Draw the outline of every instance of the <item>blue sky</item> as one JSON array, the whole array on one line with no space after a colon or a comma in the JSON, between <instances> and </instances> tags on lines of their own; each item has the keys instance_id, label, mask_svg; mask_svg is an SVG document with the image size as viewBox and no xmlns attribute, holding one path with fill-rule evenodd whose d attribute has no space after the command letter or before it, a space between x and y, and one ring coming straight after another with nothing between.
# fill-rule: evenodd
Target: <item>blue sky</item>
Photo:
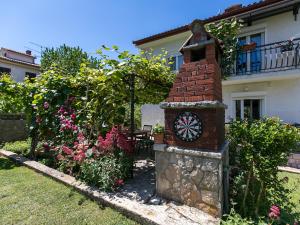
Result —
<instances>
[{"instance_id":1,"label":"blue sky","mask_svg":"<svg viewBox=\"0 0 300 225\"><path fill-rule=\"evenodd\" d=\"M117 45L124 50L137 51L131 41L138 39L183 25L190 23L193 19L197 18L202 19L216 14L232 4L239 3L248 4L254 2L249 0L212 0L208 1L192 0L187 1L177 0L25 0L11 0L7 1L1 1L1 8L0 19L1 23L0 36L0 46L9 48L21 51L25 51L27 46L38 50L39 48L29 43L30 41L47 47L58 46L64 43L71 46L79 46L89 53L93 53L103 44L110 46Z\"/></svg>"}]
</instances>

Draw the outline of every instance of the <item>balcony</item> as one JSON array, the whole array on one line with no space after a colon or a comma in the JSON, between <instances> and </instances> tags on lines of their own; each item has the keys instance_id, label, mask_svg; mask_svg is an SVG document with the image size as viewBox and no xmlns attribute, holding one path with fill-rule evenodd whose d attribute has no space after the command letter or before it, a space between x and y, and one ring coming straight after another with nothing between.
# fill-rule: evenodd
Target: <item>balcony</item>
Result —
<instances>
[{"instance_id":1,"label":"balcony","mask_svg":"<svg viewBox=\"0 0 300 225\"><path fill-rule=\"evenodd\" d=\"M236 54L236 62L232 70L230 77L234 77L238 76L258 74L263 73L267 73L280 72L289 70L300 69L300 38L292 40L284 41L262 45L258 46L254 43L240 47Z\"/></svg>"}]
</instances>

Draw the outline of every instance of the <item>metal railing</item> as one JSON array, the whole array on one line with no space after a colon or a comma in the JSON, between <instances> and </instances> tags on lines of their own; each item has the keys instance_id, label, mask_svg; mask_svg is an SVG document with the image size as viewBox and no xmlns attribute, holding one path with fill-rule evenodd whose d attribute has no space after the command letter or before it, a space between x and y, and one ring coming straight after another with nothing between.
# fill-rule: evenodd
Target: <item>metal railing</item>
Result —
<instances>
[{"instance_id":1,"label":"metal railing","mask_svg":"<svg viewBox=\"0 0 300 225\"><path fill-rule=\"evenodd\" d=\"M284 41L257 46L253 45L248 45L240 47L236 54L236 61L233 67L231 75L232 76L248 75L260 73L273 72L295 69L300 68L300 38L297 39Z\"/></svg>"}]
</instances>

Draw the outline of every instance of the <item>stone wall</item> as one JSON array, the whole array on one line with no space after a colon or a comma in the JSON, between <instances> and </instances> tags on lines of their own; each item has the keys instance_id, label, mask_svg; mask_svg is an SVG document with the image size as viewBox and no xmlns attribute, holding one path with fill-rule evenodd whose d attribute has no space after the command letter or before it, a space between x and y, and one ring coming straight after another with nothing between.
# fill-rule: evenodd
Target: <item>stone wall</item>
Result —
<instances>
[{"instance_id":1,"label":"stone wall","mask_svg":"<svg viewBox=\"0 0 300 225\"><path fill-rule=\"evenodd\" d=\"M223 196L223 184L227 185L228 181L223 180L223 177L227 178L228 176L223 176L223 167L228 161L228 157L227 153L228 145L225 146L221 153L206 152L195 150L182 149L175 147L164 148L165 145L154 146L156 161L156 188L157 192L161 197L179 202L202 210L212 215L220 217L223 212L223 208L224 200L229 199L225 196Z\"/></svg>"},{"instance_id":2,"label":"stone wall","mask_svg":"<svg viewBox=\"0 0 300 225\"><path fill-rule=\"evenodd\" d=\"M291 167L295 168L300 169L300 153L294 153L290 155L288 162L288 166Z\"/></svg>"},{"instance_id":3,"label":"stone wall","mask_svg":"<svg viewBox=\"0 0 300 225\"><path fill-rule=\"evenodd\" d=\"M26 127L26 121L24 115L16 114L0 114L0 142L6 142L11 141L22 140L26 139L28 135L28 131Z\"/></svg>"}]
</instances>

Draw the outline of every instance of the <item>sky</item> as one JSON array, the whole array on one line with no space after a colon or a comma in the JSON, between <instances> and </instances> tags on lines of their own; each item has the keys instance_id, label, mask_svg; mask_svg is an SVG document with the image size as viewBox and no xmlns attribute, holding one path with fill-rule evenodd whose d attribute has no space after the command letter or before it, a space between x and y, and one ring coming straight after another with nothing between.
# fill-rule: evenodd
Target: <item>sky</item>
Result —
<instances>
[{"instance_id":1,"label":"sky","mask_svg":"<svg viewBox=\"0 0 300 225\"><path fill-rule=\"evenodd\" d=\"M253 0L211 0L207 1L195 0L184 1L180 0L25 0L2 0L0 18L1 23L0 36L0 47L10 48L19 51L24 51L30 48L34 50L40 51L39 45L46 47L57 47L63 44L71 46L79 46L85 51L93 55L101 45L111 46L115 45L119 46L121 50L137 51L131 41L136 40L190 23L196 18L203 19L217 14L229 6L237 3L248 4L254 2ZM33 51L33 54L39 55L39 53Z\"/></svg>"}]
</instances>

